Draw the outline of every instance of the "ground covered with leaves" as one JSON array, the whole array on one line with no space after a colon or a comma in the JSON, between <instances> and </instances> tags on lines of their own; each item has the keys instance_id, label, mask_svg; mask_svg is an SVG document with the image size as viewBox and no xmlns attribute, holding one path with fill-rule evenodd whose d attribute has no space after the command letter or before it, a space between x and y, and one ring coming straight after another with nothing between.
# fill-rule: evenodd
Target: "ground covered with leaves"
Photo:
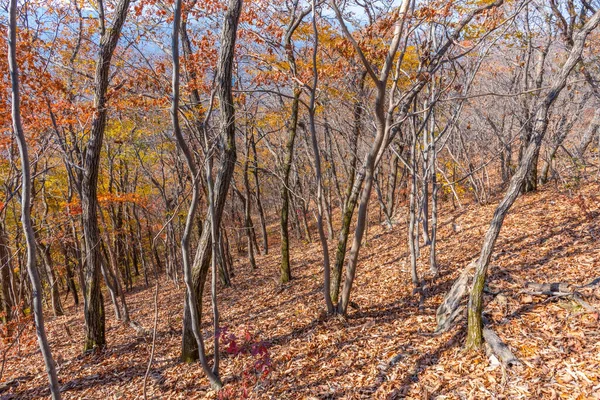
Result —
<instances>
[{"instance_id":1,"label":"ground covered with leaves","mask_svg":"<svg viewBox=\"0 0 600 400\"><path fill-rule=\"evenodd\" d=\"M445 334L434 336L436 307L460 270L476 257L496 202L487 206L470 205L456 210L446 203L441 213L438 244L440 273L436 278L426 274L425 301L421 308L411 286L404 220L390 230L378 225L370 228L362 250L352 297L358 308L351 308L346 319L325 316L322 294L321 253L319 243L295 243L292 255L294 280L282 287L278 282L277 226L272 227L271 255L257 257L258 270L251 270L242 254L238 258L232 287L219 290L223 345L220 371L226 388L218 394L211 390L198 364L185 364L178 362L182 313L183 288L162 280L158 295L158 323L154 361L147 382L148 398L227 398L318 399L399 398L424 399L539 398L600 399L600 332L597 313L567 298L535 296L523 293L526 282L586 284L600 276L600 185L593 183L574 189L547 187L537 193L521 196L506 219L490 269L489 292L486 309L492 329L508 344L523 365L506 369L483 353L467 353L463 348L465 333L461 324ZM152 346L152 335L138 335L136 331L115 321L112 306L106 302L108 349L94 354L81 355L84 325L82 308L69 304L64 317L47 317L48 336L58 368L64 399L142 398L143 382ZM16 342L3 342L2 399L48 397L47 380L31 322L27 324ZM127 297L132 318L151 332L154 318L154 290L141 282ZM209 317L203 318L208 355L212 355ZM423 249L420 259L420 273L427 271L428 249ZM597 291L585 300L598 310L600 303Z\"/></svg>"}]
</instances>

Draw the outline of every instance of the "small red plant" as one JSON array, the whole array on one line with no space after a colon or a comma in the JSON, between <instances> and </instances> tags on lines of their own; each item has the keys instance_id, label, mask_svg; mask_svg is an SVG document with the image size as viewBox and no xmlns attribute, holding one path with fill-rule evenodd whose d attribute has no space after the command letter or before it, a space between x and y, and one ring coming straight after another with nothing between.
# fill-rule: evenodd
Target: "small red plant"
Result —
<instances>
[{"instance_id":1,"label":"small red plant","mask_svg":"<svg viewBox=\"0 0 600 400\"><path fill-rule=\"evenodd\" d=\"M222 347L225 352L233 357L244 358L243 367L241 374L241 386L226 386L219 394L219 399L228 399L249 398L249 389L258 383L267 379L272 370L272 364L268 349L268 343L259 339L256 335L252 334L247 328L242 328L237 334L230 331L227 327L223 327L219 333L219 339Z\"/></svg>"}]
</instances>

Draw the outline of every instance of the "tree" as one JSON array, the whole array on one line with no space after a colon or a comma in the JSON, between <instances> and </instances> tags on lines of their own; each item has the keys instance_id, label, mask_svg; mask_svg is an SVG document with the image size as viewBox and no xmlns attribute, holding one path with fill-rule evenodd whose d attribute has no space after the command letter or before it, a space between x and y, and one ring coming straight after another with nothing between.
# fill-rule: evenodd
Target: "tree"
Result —
<instances>
[{"instance_id":1,"label":"tree","mask_svg":"<svg viewBox=\"0 0 600 400\"><path fill-rule=\"evenodd\" d=\"M497 207L489 227L486 233L479 258L476 264L476 268L468 304L468 334L466 344L467 348L476 348L481 346L483 339L482 332L483 292L489 264L495 243L502 227L505 216L516 199L525 180L534 163L547 130L548 124L548 113L560 93L565 87L569 76L572 70L580 61L588 35L597 27L600 20L600 11L597 11L585 24L575 36L573 46L565 63L558 74L553 80L550 90L544 97L539 105L533 121L532 134L524 151L519 167L511 179L510 184L503 198Z\"/></svg>"},{"instance_id":2,"label":"tree","mask_svg":"<svg viewBox=\"0 0 600 400\"><path fill-rule=\"evenodd\" d=\"M16 52L17 44L17 0L11 0L9 6L8 45L8 59L11 87L12 106L11 111L13 130L18 145L21 162L21 218L22 228L25 236L27 252L27 268L32 288L33 304L37 338L44 361L50 384L51 397L56 400L61 398L58 380L55 365L47 339L42 306L42 288L36 262L36 245L31 216L31 170L27 143L21 121L19 75Z\"/></svg>"},{"instance_id":3,"label":"tree","mask_svg":"<svg viewBox=\"0 0 600 400\"><path fill-rule=\"evenodd\" d=\"M181 358L186 361L192 361L198 358L198 348L196 347L191 325L190 308L197 307L198 324L202 317L202 297L211 259L218 256L213 251L219 242L218 234L225 204L237 157L235 139L235 112L232 91L232 76L238 24L242 8L242 0L230 0L223 19L216 78L216 89L220 112L220 133L217 144L222 147L220 164L212 192L209 191L209 217L205 221L192 266L192 285L197 295L197 304L190 303L187 299L184 306L184 314ZM215 335L215 362L218 358L218 335ZM213 305L216 312L216 294L213 281ZM207 161L207 177L212 174L211 163ZM218 363L214 363L213 371L218 377ZM215 328L218 328L218 318L215 318ZM212 185L209 181L208 188ZM210 147L215 146L212 142Z\"/></svg>"},{"instance_id":4,"label":"tree","mask_svg":"<svg viewBox=\"0 0 600 400\"><path fill-rule=\"evenodd\" d=\"M101 239L98 223L98 204L97 191L101 149L107 121L107 92L109 84L109 74L112 58L129 8L130 0L120 0L115 9L112 27L106 28L103 0L98 1L99 8L100 42L95 74L94 97L94 116L90 133L85 151L83 167L82 191L81 195L83 228L85 243L86 262L84 275L86 287L84 295L84 311L86 323L86 335L84 347L85 351L104 347L106 343L105 332L105 320L103 300L100 288L100 273L102 260L100 244Z\"/></svg>"}]
</instances>

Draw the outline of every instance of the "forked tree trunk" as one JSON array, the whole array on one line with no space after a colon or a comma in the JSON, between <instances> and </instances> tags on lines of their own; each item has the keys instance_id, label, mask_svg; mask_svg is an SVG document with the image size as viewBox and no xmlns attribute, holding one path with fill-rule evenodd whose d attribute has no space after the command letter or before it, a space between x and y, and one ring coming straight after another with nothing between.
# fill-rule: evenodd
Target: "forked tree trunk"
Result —
<instances>
[{"instance_id":1,"label":"forked tree trunk","mask_svg":"<svg viewBox=\"0 0 600 400\"><path fill-rule=\"evenodd\" d=\"M224 18L224 23L220 41L221 45L217 73L217 93L221 110L221 138L223 148L220 165L214 185L213 205L210 219L206 220L191 270L191 285L196 295L196 302L187 297L184 306L184 312L182 346L181 358L186 361L191 361L198 358L198 341L194 339L194 330L199 329L202 316L202 296L212 255L211 237L213 233L219 231L225 203L237 157L235 142L235 113L232 95L232 73L234 58L234 51L237 34L238 23L242 8L242 0L230 0ZM190 308L196 307L197 319L197 324L193 323ZM212 245L218 244L218 238L213 238ZM218 371L213 370L213 374L218 378ZM215 356L218 356L218 346L215 350ZM214 384L218 386L218 379Z\"/></svg>"},{"instance_id":2,"label":"forked tree trunk","mask_svg":"<svg viewBox=\"0 0 600 400\"><path fill-rule=\"evenodd\" d=\"M106 345L105 330L105 320L103 300L100 288L101 281L100 276L101 265L100 235L97 217L98 204L97 189L100 157L107 118L107 92L109 84L109 73L112 57L128 12L130 0L119 0L114 12L113 25L109 30L105 28L103 1L99 1L101 33L100 40L100 46L96 65L94 89L94 115L85 153L81 199L86 261L84 271L85 284L86 288L84 295L86 300L84 312L86 327L84 351L96 348L102 348Z\"/></svg>"},{"instance_id":3,"label":"forked tree trunk","mask_svg":"<svg viewBox=\"0 0 600 400\"><path fill-rule=\"evenodd\" d=\"M179 31L181 19L182 0L177 0L175 6L172 37L173 74L172 81L172 98L171 115L174 133L179 148L185 158L192 183L192 196L181 241L181 249L183 262L184 278L186 286L186 304L195 304L199 301L196 296L196 291L193 285L192 276L190 240L194 221L199 201L199 172L196 166L196 161L182 133L179 122ZM222 384L218 376L209 366L205 354L203 338L200 329L200 316L195 308L191 308L189 314L191 326L202 368L213 387L220 388ZM212 182L209 181L209 201L212 202ZM211 203L210 208L212 213L213 208ZM212 156L207 153L207 158Z\"/></svg>"}]
</instances>

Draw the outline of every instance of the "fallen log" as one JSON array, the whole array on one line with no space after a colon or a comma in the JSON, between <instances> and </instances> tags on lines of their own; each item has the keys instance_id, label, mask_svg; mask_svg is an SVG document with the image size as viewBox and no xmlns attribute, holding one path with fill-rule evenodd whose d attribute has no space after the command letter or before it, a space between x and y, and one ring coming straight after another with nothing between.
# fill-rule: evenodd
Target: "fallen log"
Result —
<instances>
[{"instance_id":1,"label":"fallen log","mask_svg":"<svg viewBox=\"0 0 600 400\"><path fill-rule=\"evenodd\" d=\"M595 288L600 284L600 278L597 278L585 285L577 286L567 283L562 282L552 283L541 283L525 282L525 290L521 291L521 293L532 295L556 297L569 297L587 311L592 312L597 312L597 309L584 300L584 297L589 296L593 293Z\"/></svg>"},{"instance_id":2,"label":"fallen log","mask_svg":"<svg viewBox=\"0 0 600 400\"><path fill-rule=\"evenodd\" d=\"M600 285L600 278L596 278L586 285L576 286L565 282L545 283L525 282L525 290L530 290L526 294L539 295L560 296L577 294L581 294Z\"/></svg>"},{"instance_id":3,"label":"fallen log","mask_svg":"<svg viewBox=\"0 0 600 400\"><path fill-rule=\"evenodd\" d=\"M509 368L514 366L521 365L521 363L512 352L510 349L500 338L493 330L487 327L483 327L483 336L485 343L486 348L486 352L489 356L490 354L494 354L504 366Z\"/></svg>"},{"instance_id":4,"label":"fallen log","mask_svg":"<svg viewBox=\"0 0 600 400\"><path fill-rule=\"evenodd\" d=\"M526 294L537 295L562 296L572 294L575 292L575 288L573 285L566 283L543 283L525 282L525 289L527 290Z\"/></svg>"}]
</instances>

